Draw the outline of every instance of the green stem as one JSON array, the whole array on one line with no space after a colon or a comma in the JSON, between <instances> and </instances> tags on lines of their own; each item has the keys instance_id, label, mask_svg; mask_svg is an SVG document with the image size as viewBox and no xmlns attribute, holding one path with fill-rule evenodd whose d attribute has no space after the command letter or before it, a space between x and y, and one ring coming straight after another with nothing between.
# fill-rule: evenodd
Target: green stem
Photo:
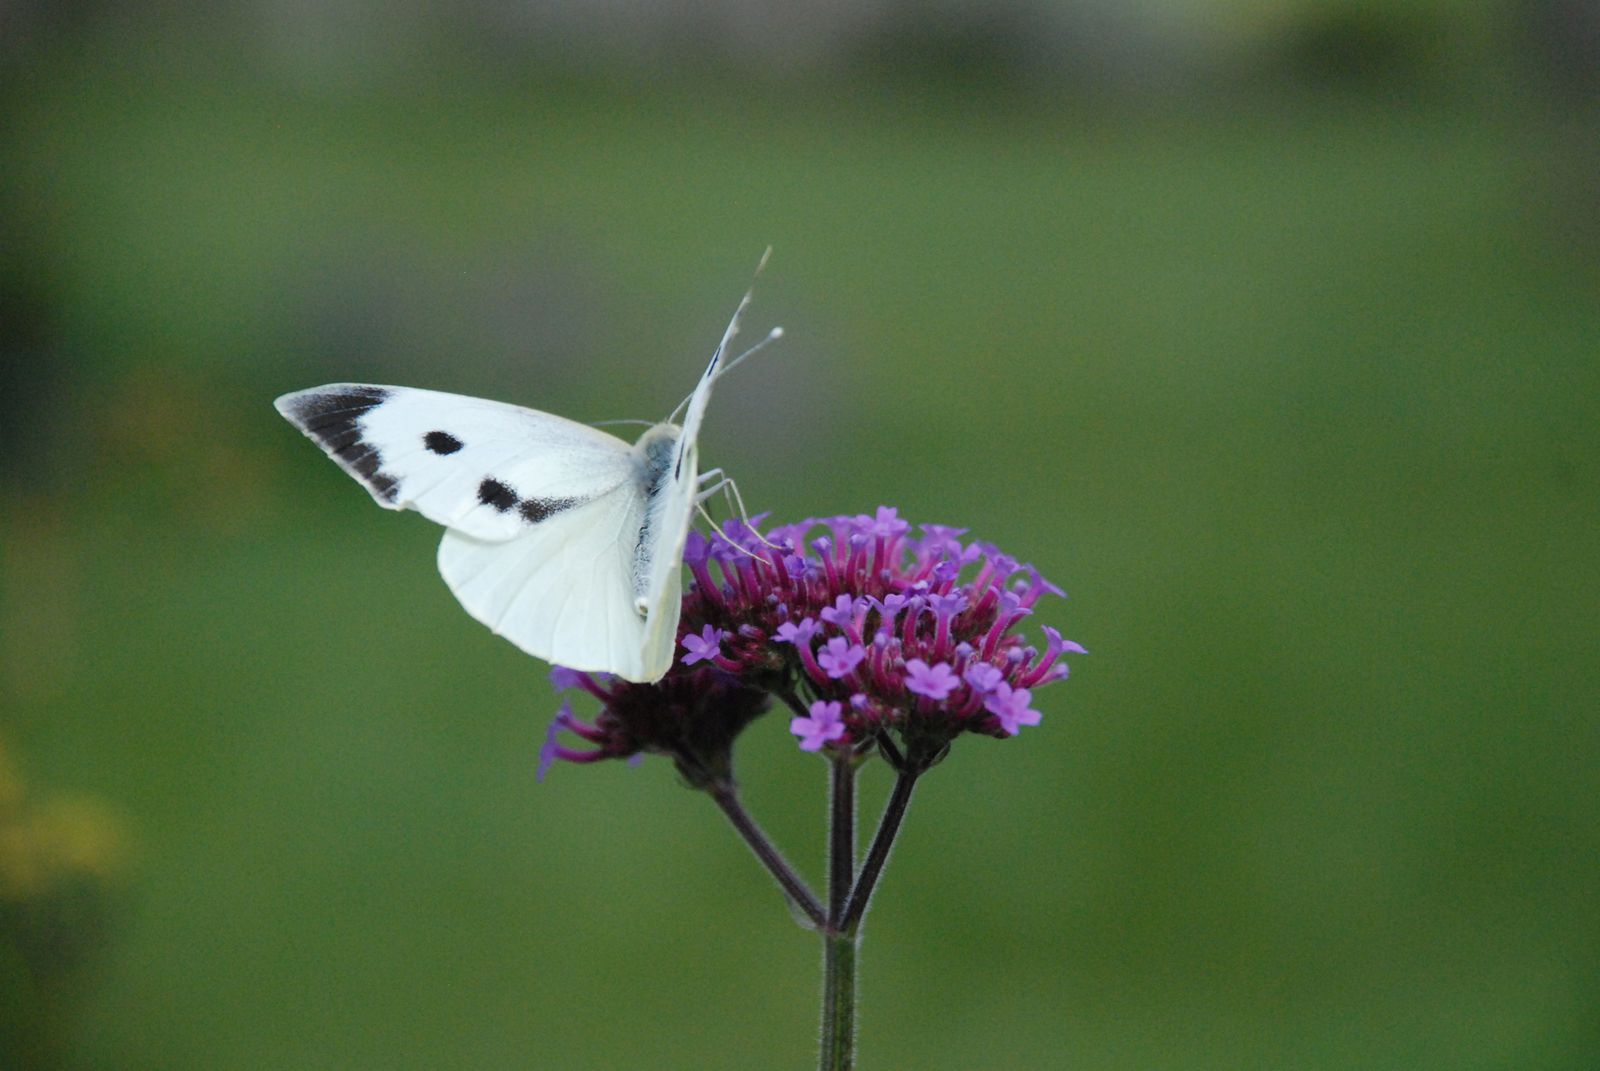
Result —
<instances>
[{"instance_id":1,"label":"green stem","mask_svg":"<svg viewBox=\"0 0 1600 1071\"><path fill-rule=\"evenodd\" d=\"M854 1036L856 968L858 937L855 933L835 933L824 936L825 982L820 1065L821 1071L850 1071L854 1065Z\"/></svg>"},{"instance_id":2,"label":"green stem","mask_svg":"<svg viewBox=\"0 0 1600 1071\"><path fill-rule=\"evenodd\" d=\"M830 927L829 919L814 894L773 845L743 806L732 784L721 782L710 785L708 792L756 856L778 883L792 905L805 915L815 929L825 931Z\"/></svg>"},{"instance_id":3,"label":"green stem","mask_svg":"<svg viewBox=\"0 0 1600 1071\"><path fill-rule=\"evenodd\" d=\"M841 930L855 876L855 756L834 755L830 769L829 885L828 928L824 932L824 991L820 1064L822 1071L845 1071L853 1067L857 934Z\"/></svg>"},{"instance_id":4,"label":"green stem","mask_svg":"<svg viewBox=\"0 0 1600 1071\"><path fill-rule=\"evenodd\" d=\"M850 896L843 916L838 922L836 928L844 933L852 935L859 929L875 885L880 876L910 801L915 784L922 771L914 768L906 768L899 771L896 782Z\"/></svg>"},{"instance_id":5,"label":"green stem","mask_svg":"<svg viewBox=\"0 0 1600 1071\"><path fill-rule=\"evenodd\" d=\"M856 765L851 755L832 756L830 785L831 791L828 881L829 885L828 915L830 927L837 929L847 907L849 895L855 879L855 783Z\"/></svg>"}]
</instances>

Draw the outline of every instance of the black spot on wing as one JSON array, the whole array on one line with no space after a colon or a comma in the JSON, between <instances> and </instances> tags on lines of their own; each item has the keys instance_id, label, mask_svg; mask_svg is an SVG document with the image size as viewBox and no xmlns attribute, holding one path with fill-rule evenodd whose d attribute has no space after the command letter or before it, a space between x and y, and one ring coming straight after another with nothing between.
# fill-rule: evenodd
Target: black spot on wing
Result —
<instances>
[{"instance_id":1,"label":"black spot on wing","mask_svg":"<svg viewBox=\"0 0 1600 1071\"><path fill-rule=\"evenodd\" d=\"M536 524L556 514L571 508L584 500L577 498L556 498L552 499L525 499L520 502L519 511L525 521Z\"/></svg>"},{"instance_id":2,"label":"black spot on wing","mask_svg":"<svg viewBox=\"0 0 1600 1071\"><path fill-rule=\"evenodd\" d=\"M486 478L479 484L478 495L480 503L490 506L503 514L518 506L519 498L510 487L492 478Z\"/></svg>"},{"instance_id":3,"label":"black spot on wing","mask_svg":"<svg viewBox=\"0 0 1600 1071\"><path fill-rule=\"evenodd\" d=\"M447 455L452 454L463 448L463 442L447 432L437 430L428 432L423 438L427 448L434 453L440 455Z\"/></svg>"},{"instance_id":4,"label":"black spot on wing","mask_svg":"<svg viewBox=\"0 0 1600 1071\"><path fill-rule=\"evenodd\" d=\"M548 498L521 498L511 487L494 478L485 478L478 486L478 499L481 504L488 506L503 514L515 509L526 523L536 524L588 500L580 497Z\"/></svg>"},{"instance_id":5,"label":"black spot on wing","mask_svg":"<svg viewBox=\"0 0 1600 1071\"><path fill-rule=\"evenodd\" d=\"M368 412L388 399L390 392L378 386L352 386L336 391L308 394L296 398L289 408L289 417L385 501L394 501L397 495L397 480L382 471L382 456L376 448L363 440L359 421Z\"/></svg>"}]
</instances>

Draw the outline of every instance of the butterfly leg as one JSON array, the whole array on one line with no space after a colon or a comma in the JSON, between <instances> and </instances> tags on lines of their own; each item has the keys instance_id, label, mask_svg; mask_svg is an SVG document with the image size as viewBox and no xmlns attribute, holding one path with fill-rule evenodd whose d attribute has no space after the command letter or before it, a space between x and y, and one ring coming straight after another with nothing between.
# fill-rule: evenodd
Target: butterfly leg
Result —
<instances>
[{"instance_id":1,"label":"butterfly leg","mask_svg":"<svg viewBox=\"0 0 1600 1071\"><path fill-rule=\"evenodd\" d=\"M696 502L706 501L721 491L723 484L732 482L725 474L724 470L720 468L714 468L699 474L697 481L699 488L696 493ZM712 483L712 481L716 482L707 489L706 484Z\"/></svg>"},{"instance_id":2,"label":"butterfly leg","mask_svg":"<svg viewBox=\"0 0 1600 1071\"><path fill-rule=\"evenodd\" d=\"M732 512L736 512L742 521L749 526L749 515L735 481L720 468L715 468L701 474L698 481L700 486L696 493L696 503L703 503L721 494L728 503Z\"/></svg>"},{"instance_id":3,"label":"butterfly leg","mask_svg":"<svg viewBox=\"0 0 1600 1071\"><path fill-rule=\"evenodd\" d=\"M708 487L704 487L696 493L696 508L711 526L714 533L723 534L702 504L721 492L731 512L735 512L747 529L755 535L758 541L773 549L782 549L769 541L751 524L749 515L736 481L729 477L720 468L709 470L700 476L699 483L704 484L716 480Z\"/></svg>"}]
</instances>

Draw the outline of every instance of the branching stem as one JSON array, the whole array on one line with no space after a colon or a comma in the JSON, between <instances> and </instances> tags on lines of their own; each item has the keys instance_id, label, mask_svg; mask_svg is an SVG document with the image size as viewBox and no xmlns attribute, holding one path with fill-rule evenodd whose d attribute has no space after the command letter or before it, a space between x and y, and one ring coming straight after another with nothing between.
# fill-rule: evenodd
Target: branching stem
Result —
<instances>
[{"instance_id":1,"label":"branching stem","mask_svg":"<svg viewBox=\"0 0 1600 1071\"><path fill-rule=\"evenodd\" d=\"M713 784L707 791L763 865L775 879L789 900L810 922L814 928L823 931L830 929L828 916L816 896L787 862L744 808L733 785L725 782Z\"/></svg>"}]
</instances>

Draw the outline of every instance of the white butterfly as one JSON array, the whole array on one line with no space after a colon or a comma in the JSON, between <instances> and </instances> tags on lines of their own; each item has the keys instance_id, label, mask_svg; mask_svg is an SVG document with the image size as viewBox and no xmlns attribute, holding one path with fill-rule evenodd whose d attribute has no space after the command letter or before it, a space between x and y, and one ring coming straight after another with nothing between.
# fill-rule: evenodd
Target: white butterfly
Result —
<instances>
[{"instance_id":1,"label":"white butterfly","mask_svg":"<svg viewBox=\"0 0 1600 1071\"><path fill-rule=\"evenodd\" d=\"M442 576L468 613L525 651L555 664L645 682L661 679L673 662L680 607L682 559L693 509L701 497L696 440L713 385L736 361L723 365L724 353L752 296L747 291L688 402L682 427L668 421L650 427L632 446L605 432L558 416L500 402L412 388L336 383L278 397L275 408L366 487L380 506L397 510L411 508L447 528L437 556ZM782 334L775 328L758 348Z\"/></svg>"}]
</instances>

